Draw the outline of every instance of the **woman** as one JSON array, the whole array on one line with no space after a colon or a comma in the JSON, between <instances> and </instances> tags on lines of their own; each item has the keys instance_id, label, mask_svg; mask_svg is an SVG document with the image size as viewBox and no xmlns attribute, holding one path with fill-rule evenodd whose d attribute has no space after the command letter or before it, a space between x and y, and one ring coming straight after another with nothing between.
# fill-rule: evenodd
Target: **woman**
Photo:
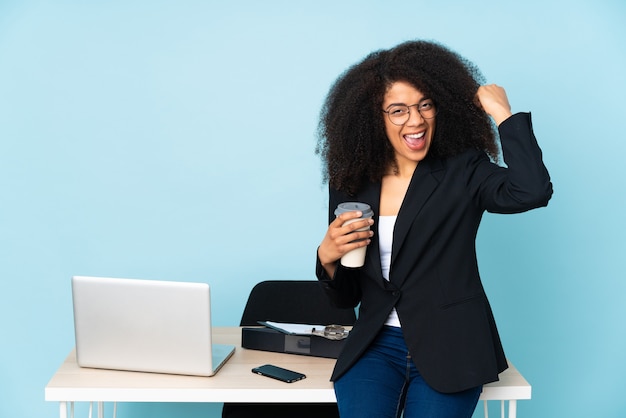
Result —
<instances>
[{"instance_id":1,"label":"woman","mask_svg":"<svg viewBox=\"0 0 626 418\"><path fill-rule=\"evenodd\" d=\"M553 189L532 130L530 113L512 114L505 90L496 85L482 85L482 76L470 62L435 42L414 41L373 53L344 73L331 88L322 111L318 150L325 164L325 178L329 183L329 227L318 249L316 274L333 303L340 307L359 307L359 316L332 374L341 418L364 417L471 417L484 383L495 381L507 365L493 316L479 277L475 247L476 235L483 212L516 213L547 205ZM347 212L336 218L333 213L338 204L349 201L368 203L374 211L374 219L361 220L342 226L346 221L360 217L360 212ZM342 266L339 260L346 252L368 245L364 267L355 269ZM497 125L506 168L496 165L499 149L493 124ZM369 226L370 231L356 231Z\"/></svg>"}]
</instances>

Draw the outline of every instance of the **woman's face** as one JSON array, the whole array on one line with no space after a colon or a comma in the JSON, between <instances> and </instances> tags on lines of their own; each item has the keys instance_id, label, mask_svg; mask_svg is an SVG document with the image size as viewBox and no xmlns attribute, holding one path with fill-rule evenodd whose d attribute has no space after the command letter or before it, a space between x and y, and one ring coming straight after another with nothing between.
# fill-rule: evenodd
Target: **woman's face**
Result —
<instances>
[{"instance_id":1,"label":"woman's face","mask_svg":"<svg viewBox=\"0 0 626 418\"><path fill-rule=\"evenodd\" d=\"M418 110L421 104L422 113L428 117L430 116L423 105L428 98L410 84L398 80L390 86L384 96L383 103L383 110L388 111L395 105L410 106L408 118L403 124L397 125L392 122L388 114L383 114L385 122L385 128L388 139L395 151L396 161L400 170L406 166L413 167L426 157L431 144L435 128L435 117L425 120Z\"/></svg>"}]
</instances>

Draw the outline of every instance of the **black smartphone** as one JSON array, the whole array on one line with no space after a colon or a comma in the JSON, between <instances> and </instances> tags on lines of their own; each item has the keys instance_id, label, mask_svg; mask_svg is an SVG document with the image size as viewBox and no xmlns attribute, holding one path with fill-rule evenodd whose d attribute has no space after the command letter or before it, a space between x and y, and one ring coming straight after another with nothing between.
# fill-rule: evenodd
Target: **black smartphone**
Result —
<instances>
[{"instance_id":1,"label":"black smartphone","mask_svg":"<svg viewBox=\"0 0 626 418\"><path fill-rule=\"evenodd\" d=\"M270 364L266 364L252 369L252 372L261 375L276 379L284 382L291 383L306 378L306 375L301 373L286 369Z\"/></svg>"}]
</instances>

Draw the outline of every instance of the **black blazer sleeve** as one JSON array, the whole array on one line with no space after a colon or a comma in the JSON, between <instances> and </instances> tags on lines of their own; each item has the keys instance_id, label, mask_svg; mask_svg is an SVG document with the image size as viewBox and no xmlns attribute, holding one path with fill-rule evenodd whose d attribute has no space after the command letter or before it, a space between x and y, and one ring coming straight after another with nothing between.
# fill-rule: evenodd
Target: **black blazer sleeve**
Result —
<instances>
[{"instance_id":1,"label":"black blazer sleeve","mask_svg":"<svg viewBox=\"0 0 626 418\"><path fill-rule=\"evenodd\" d=\"M467 170L471 174L469 186L472 194L481 208L491 213L518 213L539 207L546 206L552 195L552 186L548 172L543 163L542 154L532 129L531 115L527 113L517 113L500 124L499 130L504 161L507 165L506 169L496 166L483 154L476 166Z\"/></svg>"}]
</instances>

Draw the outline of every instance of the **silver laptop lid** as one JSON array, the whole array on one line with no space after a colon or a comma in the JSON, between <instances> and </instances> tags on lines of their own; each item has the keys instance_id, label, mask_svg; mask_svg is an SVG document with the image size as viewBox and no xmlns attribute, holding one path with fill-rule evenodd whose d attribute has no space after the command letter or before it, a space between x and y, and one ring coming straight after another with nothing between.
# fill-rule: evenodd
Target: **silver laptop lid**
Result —
<instances>
[{"instance_id":1,"label":"silver laptop lid","mask_svg":"<svg viewBox=\"0 0 626 418\"><path fill-rule=\"evenodd\" d=\"M211 335L210 290L208 283L198 283L74 276L72 283L77 361L80 367L88 367L150 372L208 376L213 375L221 364L214 364ZM232 354L233 346L223 356L228 357Z\"/></svg>"}]
</instances>

